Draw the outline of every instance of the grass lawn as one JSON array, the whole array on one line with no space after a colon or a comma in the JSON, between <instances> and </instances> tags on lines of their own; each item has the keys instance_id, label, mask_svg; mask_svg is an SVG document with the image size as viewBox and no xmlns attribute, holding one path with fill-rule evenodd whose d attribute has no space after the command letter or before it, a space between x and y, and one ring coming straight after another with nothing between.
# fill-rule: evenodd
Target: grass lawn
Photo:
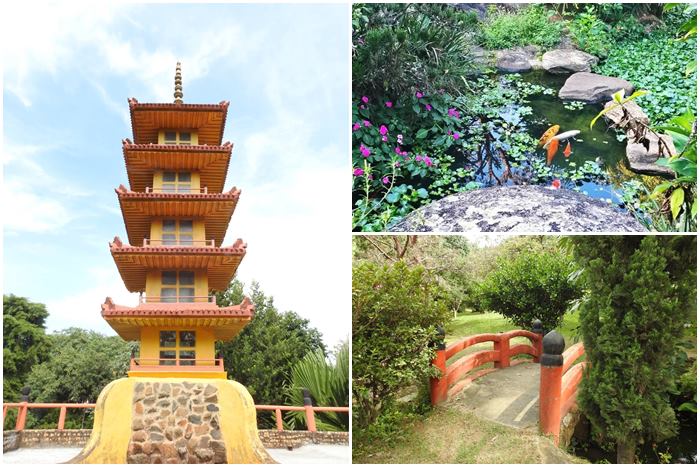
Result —
<instances>
[{"instance_id":1,"label":"grass lawn","mask_svg":"<svg viewBox=\"0 0 700 467\"><path fill-rule=\"evenodd\" d=\"M579 463L584 461L569 455L555 447L550 440L530 431L518 430L479 418L470 413L447 407L438 407L422 418L406 423L394 437L380 441L364 442L361 436L353 436L353 463L384 463L388 464L439 463L445 464L512 463Z\"/></svg>"}]
</instances>

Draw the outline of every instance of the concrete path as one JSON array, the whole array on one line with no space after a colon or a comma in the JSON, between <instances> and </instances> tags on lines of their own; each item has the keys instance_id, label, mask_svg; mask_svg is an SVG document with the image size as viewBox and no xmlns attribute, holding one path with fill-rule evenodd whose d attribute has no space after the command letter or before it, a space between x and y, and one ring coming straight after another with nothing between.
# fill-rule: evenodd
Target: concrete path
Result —
<instances>
[{"instance_id":1,"label":"concrete path","mask_svg":"<svg viewBox=\"0 0 700 467\"><path fill-rule=\"evenodd\" d=\"M522 429L537 428L539 415L539 388L540 368L538 363L523 363L518 365L492 372L474 381L445 405L471 411L480 417L513 427Z\"/></svg>"},{"instance_id":2,"label":"concrete path","mask_svg":"<svg viewBox=\"0 0 700 467\"><path fill-rule=\"evenodd\" d=\"M351 448L346 445L313 445L309 444L290 451L285 449L267 449L268 453L281 464L349 464L351 460ZM2 459L2 464L56 464L65 462L79 453L82 448L24 448L4 453Z\"/></svg>"}]
</instances>

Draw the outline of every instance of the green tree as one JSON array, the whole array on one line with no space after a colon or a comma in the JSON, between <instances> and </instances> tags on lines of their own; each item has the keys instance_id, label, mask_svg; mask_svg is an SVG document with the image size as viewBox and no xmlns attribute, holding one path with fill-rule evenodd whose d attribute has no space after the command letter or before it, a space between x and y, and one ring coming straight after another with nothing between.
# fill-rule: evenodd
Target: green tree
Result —
<instances>
[{"instance_id":1,"label":"green tree","mask_svg":"<svg viewBox=\"0 0 700 467\"><path fill-rule=\"evenodd\" d=\"M237 381L246 386L257 404L285 404L285 389L291 381L292 368L310 352L318 350L325 350L320 332L310 326L308 320L291 311L281 313L275 308L272 296L266 296L257 283L252 282L250 297L256 308L253 320L230 342L216 344L223 355L229 378ZM227 306L242 303L244 283L235 279L227 290L217 295L218 306ZM274 426L274 419L270 420L269 413L259 417L260 423Z\"/></svg>"},{"instance_id":2,"label":"green tree","mask_svg":"<svg viewBox=\"0 0 700 467\"><path fill-rule=\"evenodd\" d=\"M575 256L584 268L583 278L589 290L588 298L580 307L580 325L589 363L579 394L579 404L591 422L596 435L616 443L618 463L634 463L636 446L646 441L657 442L672 436L677 431L677 422L670 402L671 394L676 393L675 383L681 371L678 345L683 338L684 324L692 322L696 307L696 274L697 248L695 236L577 236L568 239Z\"/></svg>"},{"instance_id":3,"label":"green tree","mask_svg":"<svg viewBox=\"0 0 700 467\"><path fill-rule=\"evenodd\" d=\"M309 389L315 406L334 407L349 407L349 346L347 341L344 341L335 352L333 361L327 358L324 352L320 349L309 353L300 361L295 364L292 370L291 383L287 391L289 405L300 406L304 404L303 389ZM316 425L319 430L326 431L349 431L349 414L337 412L317 412L315 416ZM293 430L297 427L306 427L306 421L304 412L288 412L287 419Z\"/></svg>"},{"instance_id":4,"label":"green tree","mask_svg":"<svg viewBox=\"0 0 700 467\"><path fill-rule=\"evenodd\" d=\"M437 325L443 325L448 317L446 306L439 298L440 289L435 280L422 266L408 267L402 260L392 265L379 265L367 262L361 262L353 267L353 382L354 414L360 427L368 426L380 415L382 406L386 407L394 400L401 389L426 379L436 371L431 364L435 352L431 345L437 338Z\"/></svg>"},{"instance_id":5,"label":"green tree","mask_svg":"<svg viewBox=\"0 0 700 467\"><path fill-rule=\"evenodd\" d=\"M512 257L501 257L495 270L490 273L481 285L479 294L482 308L499 313L521 328L529 328L534 319L541 320L545 329L549 330L557 328L561 323L564 315L576 299L581 297L582 291L575 281L570 278L575 269L570 257L560 250L545 252L524 252Z\"/></svg>"},{"instance_id":6,"label":"green tree","mask_svg":"<svg viewBox=\"0 0 700 467\"><path fill-rule=\"evenodd\" d=\"M27 384L31 389L30 397L33 402L95 402L103 388L113 380L126 376L129 365L131 351L137 347L137 343L125 341L117 336L105 336L99 333L76 328L70 328L48 336L51 342L51 351L47 360L33 367L27 378ZM58 417L58 410L50 411L34 411L39 426L54 426ZM76 411L69 411L66 427L82 426L78 418L83 414Z\"/></svg>"},{"instance_id":7,"label":"green tree","mask_svg":"<svg viewBox=\"0 0 700 467\"><path fill-rule=\"evenodd\" d=\"M3 295L3 395L4 401L19 401L19 389L23 386L32 367L47 358L49 354L50 344L45 332L45 321L48 315L45 305L28 301L28 299L11 295Z\"/></svg>"}]
</instances>

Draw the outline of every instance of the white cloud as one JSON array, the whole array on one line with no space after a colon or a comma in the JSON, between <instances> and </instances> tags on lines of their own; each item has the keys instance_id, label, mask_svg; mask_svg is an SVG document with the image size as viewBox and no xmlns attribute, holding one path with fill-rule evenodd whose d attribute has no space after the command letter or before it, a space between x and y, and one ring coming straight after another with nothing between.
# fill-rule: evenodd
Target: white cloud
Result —
<instances>
[{"instance_id":1,"label":"white cloud","mask_svg":"<svg viewBox=\"0 0 700 467\"><path fill-rule=\"evenodd\" d=\"M86 328L110 335L116 334L101 316L100 305L104 302L106 297L111 297L116 304L135 307L138 303L138 294L131 294L126 290L116 267L112 265L108 267L93 268L89 271L93 286L86 289L66 291L65 295L45 301L49 315L47 322L47 330L51 332L73 327Z\"/></svg>"}]
</instances>

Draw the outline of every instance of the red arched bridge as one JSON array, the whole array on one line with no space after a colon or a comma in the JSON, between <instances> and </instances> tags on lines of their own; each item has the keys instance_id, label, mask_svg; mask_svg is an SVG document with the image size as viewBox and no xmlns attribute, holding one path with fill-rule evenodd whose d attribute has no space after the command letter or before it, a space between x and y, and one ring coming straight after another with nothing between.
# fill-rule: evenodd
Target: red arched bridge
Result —
<instances>
[{"instance_id":1,"label":"red arched bridge","mask_svg":"<svg viewBox=\"0 0 700 467\"><path fill-rule=\"evenodd\" d=\"M585 361L577 362L586 353L582 343L575 344L565 351L565 343L562 335L553 330L544 337L541 322L535 320L532 331L516 330L494 334L490 333L468 336L447 346L440 344L432 364L440 370L440 377L431 379L431 401L433 405L444 403L458 403L467 406L478 415L502 423L521 428L536 424L543 434L551 435L558 445L561 421L576 403L577 390L583 376ZM474 345L492 342L493 348L474 351ZM511 339L524 338L530 342L511 345Z\"/></svg>"}]
</instances>

